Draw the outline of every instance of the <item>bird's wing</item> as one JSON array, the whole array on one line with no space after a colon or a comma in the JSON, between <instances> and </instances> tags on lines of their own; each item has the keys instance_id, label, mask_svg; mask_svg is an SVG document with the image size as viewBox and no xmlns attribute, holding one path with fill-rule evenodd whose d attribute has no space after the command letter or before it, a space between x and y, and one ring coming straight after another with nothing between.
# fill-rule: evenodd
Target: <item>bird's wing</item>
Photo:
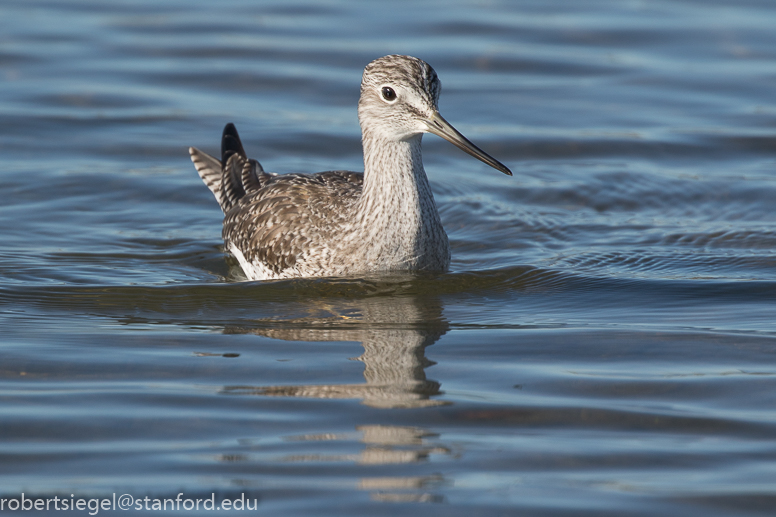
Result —
<instances>
[{"instance_id":1,"label":"bird's wing","mask_svg":"<svg viewBox=\"0 0 776 517\"><path fill-rule=\"evenodd\" d=\"M270 176L260 187L249 192L227 211L224 219L223 236L228 249L235 246L249 264L259 264L276 275L289 268L299 267L302 262L326 263L328 245L336 241L336 235L351 218L361 191L363 178L361 174L347 171L330 171L313 175L293 174Z\"/></svg>"}]
</instances>

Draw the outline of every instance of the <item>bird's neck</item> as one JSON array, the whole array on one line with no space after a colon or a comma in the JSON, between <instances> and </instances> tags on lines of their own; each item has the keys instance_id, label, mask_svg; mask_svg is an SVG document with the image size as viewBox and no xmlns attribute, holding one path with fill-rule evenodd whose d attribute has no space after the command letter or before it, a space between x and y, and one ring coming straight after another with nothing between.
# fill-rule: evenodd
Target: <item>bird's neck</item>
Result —
<instances>
[{"instance_id":1,"label":"bird's neck","mask_svg":"<svg viewBox=\"0 0 776 517\"><path fill-rule=\"evenodd\" d=\"M365 167L363 193L359 208L361 215L369 219L384 213L388 209L397 211L390 215L410 215L421 210L422 201L430 199L433 206L433 198L422 163L421 144L421 134L407 140L393 141L378 139L365 132L363 137L364 159Z\"/></svg>"},{"instance_id":2,"label":"bird's neck","mask_svg":"<svg viewBox=\"0 0 776 517\"><path fill-rule=\"evenodd\" d=\"M393 262L388 268L406 267L423 269L430 266L424 263L430 261L449 260L449 248L447 238L441 223L427 177L422 164L421 135L414 136L406 140L390 141L376 137L365 130L363 136L364 160L365 165L363 192L357 208L357 218L363 238L374 246L378 262Z\"/></svg>"}]
</instances>

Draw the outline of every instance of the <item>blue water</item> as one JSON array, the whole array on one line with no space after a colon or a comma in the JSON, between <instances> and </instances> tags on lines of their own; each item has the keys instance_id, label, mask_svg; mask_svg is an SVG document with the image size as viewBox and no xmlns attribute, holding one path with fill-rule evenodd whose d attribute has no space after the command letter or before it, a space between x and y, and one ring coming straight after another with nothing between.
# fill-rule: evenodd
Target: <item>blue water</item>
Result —
<instances>
[{"instance_id":1,"label":"blue water","mask_svg":"<svg viewBox=\"0 0 776 517\"><path fill-rule=\"evenodd\" d=\"M647 1L458 1L330 2L66 1L5 0L0 7L0 500L2 514L22 498L153 499L248 499L258 515L645 515L718 516L771 515L776 511L776 175L776 5L771 2ZM273 172L363 169L356 109L361 72L368 61L389 53L409 53L430 62L443 82L440 111L456 128L516 172L509 179L433 136L424 137L424 162L453 249L450 273L244 283L234 260L222 252L220 209L187 158L190 144L217 155L223 124L236 123L249 154ZM206 509L151 511L155 514L214 514ZM113 505L99 513L123 513Z\"/></svg>"}]
</instances>

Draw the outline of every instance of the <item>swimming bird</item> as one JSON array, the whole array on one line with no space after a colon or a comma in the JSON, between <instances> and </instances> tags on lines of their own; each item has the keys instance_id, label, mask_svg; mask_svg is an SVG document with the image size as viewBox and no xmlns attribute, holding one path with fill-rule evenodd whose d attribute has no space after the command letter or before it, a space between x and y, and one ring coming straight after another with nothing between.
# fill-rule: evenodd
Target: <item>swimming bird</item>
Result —
<instances>
[{"instance_id":1,"label":"swimming bird","mask_svg":"<svg viewBox=\"0 0 776 517\"><path fill-rule=\"evenodd\" d=\"M436 134L504 174L513 175L508 168L469 141L440 115L437 106L441 85L436 73L426 62L412 56L390 55L375 60L367 65L362 76L358 113L362 134L364 173L336 170L309 175L294 173L281 175L265 172L257 160L248 159L234 124L227 124L222 134L221 161L193 147L189 148L191 158L201 178L215 196L224 213L223 236L225 247L237 260L249 280L260 280L299 277L341 276L374 272L425 271L446 272L450 262L450 248L422 162L421 139L425 132Z\"/></svg>"}]
</instances>

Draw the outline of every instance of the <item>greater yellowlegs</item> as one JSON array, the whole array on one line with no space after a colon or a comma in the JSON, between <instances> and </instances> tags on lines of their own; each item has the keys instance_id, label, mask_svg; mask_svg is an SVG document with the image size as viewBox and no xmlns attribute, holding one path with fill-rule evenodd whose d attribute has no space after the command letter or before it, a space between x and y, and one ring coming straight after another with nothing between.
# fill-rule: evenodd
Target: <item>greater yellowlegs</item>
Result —
<instances>
[{"instance_id":1,"label":"greater yellowlegs","mask_svg":"<svg viewBox=\"0 0 776 517\"><path fill-rule=\"evenodd\" d=\"M189 149L193 163L202 179L215 196L225 215L222 234L226 249L234 255L248 278L254 280L316 276L338 276L371 272L410 271L446 271L450 261L450 249L422 163L421 140L423 132L434 133L499 171L511 176L509 169L469 141L439 114L437 104L441 86L436 73L425 61L409 56L389 55L368 63L363 73L358 111L362 134L364 172L330 171L310 175L266 173L257 160L248 159L234 125L228 123L223 131L221 161L193 147Z\"/></svg>"}]
</instances>

